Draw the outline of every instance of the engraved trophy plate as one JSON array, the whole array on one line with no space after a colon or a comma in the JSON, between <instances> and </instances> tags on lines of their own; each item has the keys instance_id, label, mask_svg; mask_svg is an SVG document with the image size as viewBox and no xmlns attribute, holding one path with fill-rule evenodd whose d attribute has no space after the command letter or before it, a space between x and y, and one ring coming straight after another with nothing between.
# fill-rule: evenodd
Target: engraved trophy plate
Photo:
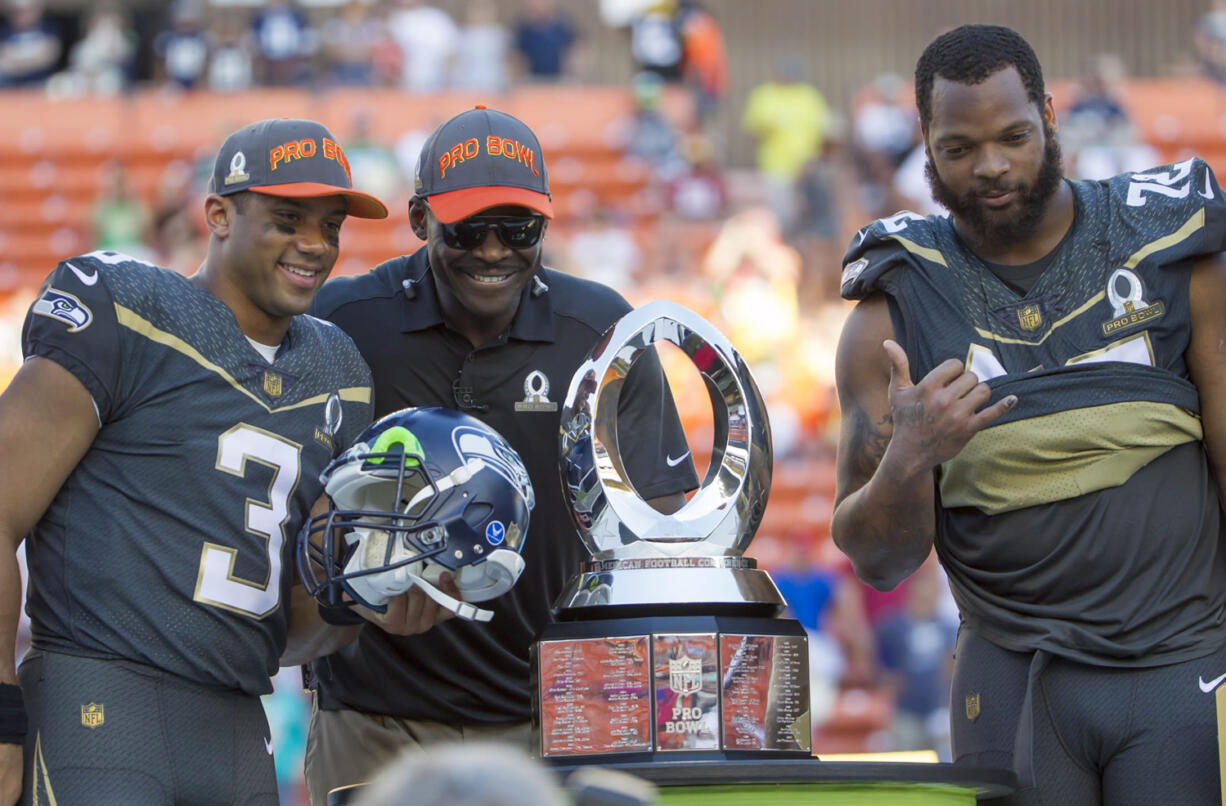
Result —
<instances>
[{"instance_id":1,"label":"engraved trophy plate","mask_svg":"<svg viewBox=\"0 0 1226 806\"><path fill-rule=\"evenodd\" d=\"M721 634L720 638L722 723L722 741L725 748L744 750L809 750L812 744L809 720L808 651L806 638L794 636Z\"/></svg>"},{"instance_id":2,"label":"engraved trophy plate","mask_svg":"<svg viewBox=\"0 0 1226 806\"><path fill-rule=\"evenodd\" d=\"M542 642L538 649L542 754L546 756L643 751L651 747L651 691L649 675L648 635L624 637Z\"/></svg>"},{"instance_id":3,"label":"engraved trophy plate","mask_svg":"<svg viewBox=\"0 0 1226 806\"><path fill-rule=\"evenodd\" d=\"M743 553L755 534L768 499L771 475L771 441L764 403L747 367L727 339L701 317L671 302L657 301L629 313L610 328L574 376L563 406L560 427L560 473L578 535L591 554L554 604L558 621L545 628L533 650L535 726L541 756L578 763L647 758L662 763L698 758L808 757L810 748L807 635L797 621L778 617L786 604L771 578ZM658 341L669 341L684 352L704 379L713 407L714 440L710 464L698 489L681 509L669 516L652 509L633 487L618 448L617 405L629 368Z\"/></svg>"}]
</instances>

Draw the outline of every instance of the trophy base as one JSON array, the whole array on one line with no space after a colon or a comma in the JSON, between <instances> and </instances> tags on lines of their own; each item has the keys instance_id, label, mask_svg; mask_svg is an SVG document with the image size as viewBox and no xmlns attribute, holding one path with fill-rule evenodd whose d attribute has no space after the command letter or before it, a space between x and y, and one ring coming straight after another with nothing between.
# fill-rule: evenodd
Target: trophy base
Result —
<instances>
[{"instance_id":1,"label":"trophy base","mask_svg":"<svg viewBox=\"0 0 1226 806\"><path fill-rule=\"evenodd\" d=\"M787 604L770 576L758 568L753 558L724 556L681 556L587 561L554 604L559 620L689 614L771 616L782 613Z\"/></svg>"},{"instance_id":2,"label":"trophy base","mask_svg":"<svg viewBox=\"0 0 1226 806\"><path fill-rule=\"evenodd\" d=\"M633 763L653 761L743 760L811 757L807 634L796 620L744 615L665 615L557 621L545 629L532 649L535 751L546 760L568 764Z\"/></svg>"}]
</instances>

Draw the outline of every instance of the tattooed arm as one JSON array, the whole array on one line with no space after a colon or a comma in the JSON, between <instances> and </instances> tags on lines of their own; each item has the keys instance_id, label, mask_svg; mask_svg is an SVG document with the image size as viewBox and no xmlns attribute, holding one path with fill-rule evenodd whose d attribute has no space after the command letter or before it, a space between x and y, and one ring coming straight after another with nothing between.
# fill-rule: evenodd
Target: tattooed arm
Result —
<instances>
[{"instance_id":1,"label":"tattooed arm","mask_svg":"<svg viewBox=\"0 0 1226 806\"><path fill-rule=\"evenodd\" d=\"M836 374L842 417L838 457L836 502L831 527L835 543L850 558L858 577L879 590L890 590L920 566L931 551L935 533L934 467L957 454L973 434L999 417L1017 402L1012 395L981 411L975 411L989 399L990 390L956 360L945 361L913 385L906 354L894 340L886 299L878 294L859 303L846 322L836 356Z\"/></svg>"}]
</instances>

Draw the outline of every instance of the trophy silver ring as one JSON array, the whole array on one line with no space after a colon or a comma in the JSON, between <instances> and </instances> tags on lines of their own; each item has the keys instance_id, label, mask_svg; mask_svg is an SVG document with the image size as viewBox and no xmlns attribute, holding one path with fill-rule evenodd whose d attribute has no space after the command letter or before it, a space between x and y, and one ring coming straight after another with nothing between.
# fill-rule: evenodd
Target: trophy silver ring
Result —
<instances>
[{"instance_id":1,"label":"trophy silver ring","mask_svg":"<svg viewBox=\"0 0 1226 806\"><path fill-rule=\"evenodd\" d=\"M772 471L772 446L765 405L746 364L724 335L696 313L669 301L654 301L626 314L604 336L572 378L562 411L560 431L560 471L575 525L592 558L559 602L560 607L657 601L685 602L684 596L697 595L688 601L754 601L782 606L782 597L764 572L756 571L754 560L741 557L760 524L768 498ZM618 450L618 401L625 379L635 361L658 341L669 341L684 352L703 378L713 407L714 436L709 467L697 491L681 509L669 516L654 509L635 491ZM609 590L611 573L653 570L658 589L619 597ZM661 570L672 583L693 577L671 596L658 588ZM622 583L622 590L640 586Z\"/></svg>"}]
</instances>

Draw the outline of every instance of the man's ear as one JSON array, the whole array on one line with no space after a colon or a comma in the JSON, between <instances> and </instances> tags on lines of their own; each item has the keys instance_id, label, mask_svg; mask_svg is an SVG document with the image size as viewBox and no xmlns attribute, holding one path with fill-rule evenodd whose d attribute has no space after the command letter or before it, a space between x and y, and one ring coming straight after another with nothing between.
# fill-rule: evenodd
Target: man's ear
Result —
<instances>
[{"instance_id":1,"label":"man's ear","mask_svg":"<svg viewBox=\"0 0 1226 806\"><path fill-rule=\"evenodd\" d=\"M205 221L211 235L216 237L223 238L227 237L234 217L237 214L233 202L215 194L209 194L204 201L205 211Z\"/></svg>"},{"instance_id":2,"label":"man's ear","mask_svg":"<svg viewBox=\"0 0 1226 806\"><path fill-rule=\"evenodd\" d=\"M425 199L414 195L409 201L408 210L409 220L411 228L417 238L424 242L428 240L428 217L429 210Z\"/></svg>"}]
</instances>

